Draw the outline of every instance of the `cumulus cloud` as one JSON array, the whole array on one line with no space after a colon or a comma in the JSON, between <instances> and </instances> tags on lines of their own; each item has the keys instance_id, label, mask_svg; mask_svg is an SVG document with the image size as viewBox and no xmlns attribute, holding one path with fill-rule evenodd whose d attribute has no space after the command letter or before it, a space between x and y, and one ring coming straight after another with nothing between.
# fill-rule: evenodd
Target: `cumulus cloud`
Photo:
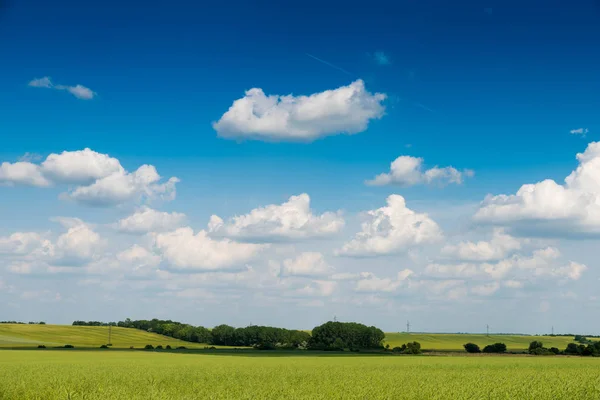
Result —
<instances>
[{"instance_id":1,"label":"cumulus cloud","mask_svg":"<svg viewBox=\"0 0 600 400\"><path fill-rule=\"evenodd\" d=\"M395 292L414 272L408 268L398 273L396 279L386 278L379 278L371 274L358 281L356 284L355 291L360 292Z\"/></svg>"},{"instance_id":2,"label":"cumulus cloud","mask_svg":"<svg viewBox=\"0 0 600 400\"><path fill-rule=\"evenodd\" d=\"M35 232L17 232L5 237L0 237L0 255L28 255L39 251L44 252L51 247L51 242L40 234Z\"/></svg>"},{"instance_id":3,"label":"cumulus cloud","mask_svg":"<svg viewBox=\"0 0 600 400\"><path fill-rule=\"evenodd\" d=\"M78 84L74 86L65 85L57 84L55 85L52 81L50 77L45 77L41 78L37 78L32 80L27 84L31 87L51 89L60 90L64 90L68 92L74 96L79 99L87 100L91 100L95 97L96 93L90 89L82 85Z\"/></svg>"},{"instance_id":4,"label":"cumulus cloud","mask_svg":"<svg viewBox=\"0 0 600 400\"><path fill-rule=\"evenodd\" d=\"M116 225L117 229L122 232L137 234L142 234L150 232L161 232L173 230L181 226L186 221L186 214L174 212L171 213L158 211L148 207L143 207L131 215L118 221Z\"/></svg>"},{"instance_id":5,"label":"cumulus cloud","mask_svg":"<svg viewBox=\"0 0 600 400\"><path fill-rule=\"evenodd\" d=\"M346 86L306 96L280 95L266 95L260 87L248 90L243 98L236 100L226 113L213 126L219 136L228 139L249 139L273 141L312 141L322 137L339 134L355 134L366 130L370 120L382 118L385 110L383 102L386 98L385 94L367 92L363 80L357 80Z\"/></svg>"},{"instance_id":6,"label":"cumulus cloud","mask_svg":"<svg viewBox=\"0 0 600 400\"><path fill-rule=\"evenodd\" d=\"M0 166L0 184L11 185L24 185L42 187L47 187L59 184L72 184L79 185L62 195L63 198L72 199L83 204L99 206L105 206L119 204L127 201L145 198L160 198L166 200L173 200L176 194L175 185L179 180L174 177L163 183L154 166L150 165L143 165L131 174L125 170L117 159L91 150L87 148L79 151L65 151L59 154L51 154L40 164L22 161L13 163L3 162Z\"/></svg>"},{"instance_id":7,"label":"cumulus cloud","mask_svg":"<svg viewBox=\"0 0 600 400\"><path fill-rule=\"evenodd\" d=\"M282 274L288 276L300 276L311 277L326 276L331 274L336 270L326 262L322 253L316 252L305 252L292 259L287 259L283 261L283 265Z\"/></svg>"},{"instance_id":8,"label":"cumulus cloud","mask_svg":"<svg viewBox=\"0 0 600 400\"><path fill-rule=\"evenodd\" d=\"M59 236L54 247L52 263L63 265L82 265L100 256L100 252L105 244L98 233L97 233L88 225L81 220L73 219L55 219L68 228L67 232Z\"/></svg>"},{"instance_id":9,"label":"cumulus cloud","mask_svg":"<svg viewBox=\"0 0 600 400\"><path fill-rule=\"evenodd\" d=\"M571 236L575 234L588 235L600 235L600 142L591 142L583 153L576 154L580 165L570 175L565 178L565 184L561 185L550 179L534 184L525 184L518 190L516 194L489 196L484 200L474 217L475 221L507 226L534 235L558 235Z\"/></svg>"},{"instance_id":10,"label":"cumulus cloud","mask_svg":"<svg viewBox=\"0 0 600 400\"><path fill-rule=\"evenodd\" d=\"M202 230L195 234L192 228L184 227L171 232L155 234L154 245L156 250L167 264L169 268L174 270L194 272L234 269L242 267L253 259L269 245L239 243L228 239L216 240L209 237L206 231Z\"/></svg>"},{"instance_id":11,"label":"cumulus cloud","mask_svg":"<svg viewBox=\"0 0 600 400\"><path fill-rule=\"evenodd\" d=\"M380 186L393 184L403 186L411 186L421 184L432 184L436 183L441 185L453 183L456 184L462 184L465 177L472 177L475 173L471 170L460 171L455 168L450 166L440 168L436 166L426 170L423 169L423 159L410 156L400 156L391 163L389 173L383 173L378 175L373 179L365 182L367 185Z\"/></svg>"},{"instance_id":12,"label":"cumulus cloud","mask_svg":"<svg viewBox=\"0 0 600 400\"><path fill-rule=\"evenodd\" d=\"M439 227L427 214L415 212L407 207L404 197L397 195L390 195L387 199L387 206L375 210L371 210L366 213L367 220L362 224L362 230L358 233L336 253L340 255L355 256L372 256L390 254L406 251L413 246L435 242L443 236Z\"/></svg>"},{"instance_id":13,"label":"cumulus cloud","mask_svg":"<svg viewBox=\"0 0 600 400\"><path fill-rule=\"evenodd\" d=\"M587 268L585 265L570 261L566 263L560 261L561 252L553 246L535 250L530 256L524 256L520 254L516 254L496 262L447 264L433 263L428 265L425 269L425 275L437 278L454 278L488 280L505 280L512 282L506 285L513 288L520 285L515 282L521 279L534 279L538 277L556 278L578 280Z\"/></svg>"},{"instance_id":14,"label":"cumulus cloud","mask_svg":"<svg viewBox=\"0 0 600 400\"><path fill-rule=\"evenodd\" d=\"M474 261L488 261L501 259L520 249L522 241L507 234L500 228L494 229L492 237L490 241L484 241L472 242L470 241L462 242L456 245L447 245L443 247L441 252L443 256L461 260Z\"/></svg>"},{"instance_id":15,"label":"cumulus cloud","mask_svg":"<svg viewBox=\"0 0 600 400\"><path fill-rule=\"evenodd\" d=\"M265 240L277 238L294 239L299 239L328 236L338 232L344 227L344 220L339 213L327 212L320 215L315 215L310 208L310 198L308 194L304 193L297 196L290 197L288 201L280 205L270 205L254 209L247 214L233 217L226 222L216 215L211 216L208 229L211 234L244 239L254 239Z\"/></svg>"},{"instance_id":16,"label":"cumulus cloud","mask_svg":"<svg viewBox=\"0 0 600 400\"><path fill-rule=\"evenodd\" d=\"M579 129L574 129L570 131L570 134L574 135L578 135L582 137L582 138L586 138L585 137L589 131L587 128L577 128Z\"/></svg>"},{"instance_id":17,"label":"cumulus cloud","mask_svg":"<svg viewBox=\"0 0 600 400\"><path fill-rule=\"evenodd\" d=\"M337 282L333 281L321 280L315 280L309 284L299 289L297 289L289 293L288 295L294 297L327 297L333 294L337 287Z\"/></svg>"}]
</instances>

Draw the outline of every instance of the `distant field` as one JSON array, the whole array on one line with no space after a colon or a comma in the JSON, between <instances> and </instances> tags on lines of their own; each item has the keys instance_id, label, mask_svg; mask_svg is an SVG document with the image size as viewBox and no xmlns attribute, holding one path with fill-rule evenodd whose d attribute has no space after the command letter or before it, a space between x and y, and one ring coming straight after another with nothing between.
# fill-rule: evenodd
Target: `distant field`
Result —
<instances>
[{"instance_id":1,"label":"distant field","mask_svg":"<svg viewBox=\"0 0 600 400\"><path fill-rule=\"evenodd\" d=\"M37 347L38 345L57 346L68 344L78 347L98 347L108 342L108 327L99 327L56 325L4 324L0 324L0 347ZM169 345L173 347L182 346L189 348L202 348L208 345L187 342L148 332L128 328L112 327L111 341L114 348L127 348L131 346L142 348L147 344L164 346Z\"/></svg>"},{"instance_id":2,"label":"distant field","mask_svg":"<svg viewBox=\"0 0 600 400\"><path fill-rule=\"evenodd\" d=\"M0 399L41 400L85 399L90 400L123 399L135 400L232 399L381 399L464 400L468 399L571 400L600 398L600 360L594 358L564 357L512 357L360 356L259 356L266 352L245 353L257 356L231 356L124 351L79 351L73 350L51 351L46 350L24 351L0 351Z\"/></svg>"},{"instance_id":3,"label":"distant field","mask_svg":"<svg viewBox=\"0 0 600 400\"><path fill-rule=\"evenodd\" d=\"M543 336L492 335L488 337L483 334L438 334L416 333L407 334L405 333L386 333L386 343L390 344L390 347L400 346L404 343L415 341L419 342L424 350L439 350L443 351L462 350L465 343L471 342L477 344L482 348L486 345L501 342L506 344L509 351L515 351L526 350L531 342L535 340L542 341L545 347L556 347L563 351L566 348L567 344L573 342L573 337Z\"/></svg>"}]
</instances>

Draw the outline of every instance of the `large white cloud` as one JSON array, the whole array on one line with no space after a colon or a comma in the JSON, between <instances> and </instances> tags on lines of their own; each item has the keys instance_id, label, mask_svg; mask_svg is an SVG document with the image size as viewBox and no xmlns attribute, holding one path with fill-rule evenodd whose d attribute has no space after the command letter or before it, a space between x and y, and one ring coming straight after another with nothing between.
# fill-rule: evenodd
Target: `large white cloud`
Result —
<instances>
[{"instance_id":1,"label":"large white cloud","mask_svg":"<svg viewBox=\"0 0 600 400\"><path fill-rule=\"evenodd\" d=\"M442 248L442 255L448 257L462 260L473 261L486 261L502 259L509 255L513 252L520 249L522 240L517 239L506 233L500 228L495 228L491 240L474 242L470 241L461 242L455 245L447 245Z\"/></svg>"},{"instance_id":2,"label":"large white cloud","mask_svg":"<svg viewBox=\"0 0 600 400\"><path fill-rule=\"evenodd\" d=\"M370 120L383 117L385 108L382 103L387 98L385 94L367 92L363 80L357 80L349 85L307 96L279 95L266 95L261 88L255 88L248 90L243 98L236 100L226 113L212 126L221 137L233 139L251 139L279 141L311 141L321 137L345 133L354 134L366 130Z\"/></svg>"},{"instance_id":3,"label":"large white cloud","mask_svg":"<svg viewBox=\"0 0 600 400\"><path fill-rule=\"evenodd\" d=\"M17 232L5 237L0 237L0 254L11 255L28 255L37 252L47 252L50 247L51 249L51 242L43 236L35 232Z\"/></svg>"},{"instance_id":4,"label":"large white cloud","mask_svg":"<svg viewBox=\"0 0 600 400\"><path fill-rule=\"evenodd\" d=\"M226 222L216 215L211 216L208 229L211 234L244 239L262 239L266 240L276 238L299 239L325 236L334 234L342 229L344 225L344 220L339 213L326 212L320 215L315 215L310 208L310 196L306 193L290 197L288 201L280 205L270 205L254 209L247 214L233 217Z\"/></svg>"},{"instance_id":5,"label":"large white cloud","mask_svg":"<svg viewBox=\"0 0 600 400\"><path fill-rule=\"evenodd\" d=\"M360 280L356 283L355 291L360 292L394 292L415 272L409 269L404 269L398 273L396 279L386 278L379 278L374 275L370 274L366 276L363 275L364 278Z\"/></svg>"},{"instance_id":6,"label":"large white cloud","mask_svg":"<svg viewBox=\"0 0 600 400\"><path fill-rule=\"evenodd\" d=\"M468 170L460 171L453 167L444 167L440 168L436 166L426 170L423 169L423 159L410 156L400 156L393 161L390 166L390 172L377 175L374 179L366 181L366 185L381 186L390 184L394 184L402 186L411 186L419 184L431 184L436 183L444 185L449 183L462 184L464 177L473 177L473 170Z\"/></svg>"},{"instance_id":7,"label":"large white cloud","mask_svg":"<svg viewBox=\"0 0 600 400\"><path fill-rule=\"evenodd\" d=\"M186 227L170 232L155 234L154 245L157 251L168 265L170 269L183 271L198 272L240 268L253 259L269 245L239 243L228 239L216 240L209 237L206 231L200 231L195 235L192 228Z\"/></svg>"},{"instance_id":8,"label":"large white cloud","mask_svg":"<svg viewBox=\"0 0 600 400\"><path fill-rule=\"evenodd\" d=\"M68 219L60 218L56 220L68 228L67 232L59 236L54 247L54 258L51 263L65 265L81 265L86 263L101 255L101 251L105 244L100 235L96 232L87 224L80 220L70 218Z\"/></svg>"},{"instance_id":9,"label":"large white cloud","mask_svg":"<svg viewBox=\"0 0 600 400\"><path fill-rule=\"evenodd\" d=\"M372 256L390 254L406 251L413 246L435 242L442 237L441 229L427 214L415 212L407 207L404 197L398 195L390 195L386 200L387 206L366 212L367 219L362 225L362 230L358 233L337 252L336 254L352 256Z\"/></svg>"},{"instance_id":10,"label":"large white cloud","mask_svg":"<svg viewBox=\"0 0 600 400\"><path fill-rule=\"evenodd\" d=\"M148 207L142 207L133 214L118 221L116 227L119 231L128 233L141 234L151 232L160 232L173 230L181 226L186 219L186 214L174 212L171 213L158 211Z\"/></svg>"},{"instance_id":11,"label":"large white cloud","mask_svg":"<svg viewBox=\"0 0 600 400\"><path fill-rule=\"evenodd\" d=\"M287 259L283 261L283 265L282 274L289 276L301 276L312 277L327 276L333 273L335 269L327 263L323 256L323 254L318 252L305 252L292 259Z\"/></svg>"},{"instance_id":12,"label":"large white cloud","mask_svg":"<svg viewBox=\"0 0 600 400\"><path fill-rule=\"evenodd\" d=\"M163 183L154 166L150 165L143 165L131 174L123 168L118 160L105 154L98 153L88 148L78 151L65 151L59 154L51 154L40 164L24 161L12 163L4 162L0 165L0 184L12 185L16 184L43 187L47 187L59 184L73 184L80 185L61 196L84 204L102 206L114 205L133 200L158 197L167 200L172 200L176 193L175 184L180 181L174 177Z\"/></svg>"},{"instance_id":13,"label":"large white cloud","mask_svg":"<svg viewBox=\"0 0 600 400\"><path fill-rule=\"evenodd\" d=\"M575 234L590 235L600 235L600 142L591 142L584 153L576 154L580 165L565 180L565 184L561 185L550 179L534 184L522 185L515 195L504 195L488 196L482 203L474 218L478 222L490 223L509 226L534 234L571 236Z\"/></svg>"}]
</instances>

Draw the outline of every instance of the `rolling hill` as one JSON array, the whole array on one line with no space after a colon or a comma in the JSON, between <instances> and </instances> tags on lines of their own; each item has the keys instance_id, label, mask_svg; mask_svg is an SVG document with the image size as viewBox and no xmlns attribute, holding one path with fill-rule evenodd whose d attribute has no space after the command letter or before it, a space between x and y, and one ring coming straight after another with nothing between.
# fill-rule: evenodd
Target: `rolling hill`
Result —
<instances>
[{"instance_id":1,"label":"rolling hill","mask_svg":"<svg viewBox=\"0 0 600 400\"><path fill-rule=\"evenodd\" d=\"M41 344L48 347L68 344L78 347L98 347L108 342L108 327L84 326L56 325L0 324L0 347L36 347ZM206 344L191 343L152 333L129 328L112 327L111 340L114 348L128 348L132 346L136 348L142 348L147 344L164 346L169 345L173 347L182 346L189 348L204 348Z\"/></svg>"}]
</instances>

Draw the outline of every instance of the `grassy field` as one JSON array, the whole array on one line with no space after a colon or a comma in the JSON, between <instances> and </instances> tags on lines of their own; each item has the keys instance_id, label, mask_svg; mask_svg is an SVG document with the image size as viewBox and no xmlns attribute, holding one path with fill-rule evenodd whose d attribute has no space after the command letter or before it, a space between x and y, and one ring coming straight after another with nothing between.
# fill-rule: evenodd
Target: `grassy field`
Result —
<instances>
[{"instance_id":1,"label":"grassy field","mask_svg":"<svg viewBox=\"0 0 600 400\"><path fill-rule=\"evenodd\" d=\"M5 350L0 352L0 399L41 400L85 399L90 400L123 399L337 399L523 399L549 400L560 399L600 399L600 360L593 358L493 356L453 357L425 356L306 356L284 357L252 356L230 356L124 351L52 351L46 350L24 351Z\"/></svg>"},{"instance_id":2,"label":"grassy field","mask_svg":"<svg viewBox=\"0 0 600 400\"><path fill-rule=\"evenodd\" d=\"M60 346L68 344L78 347L97 347L108 342L108 327L69 326L65 325L40 325L18 324L0 324L0 347L35 347L39 345L52 346ZM114 348L128 348L132 345L136 348L142 348L147 344L164 346L169 345L173 347L182 346L189 348L204 348L206 344L197 344L186 342L160 335L134 329L112 327L111 341Z\"/></svg>"},{"instance_id":3,"label":"grassy field","mask_svg":"<svg viewBox=\"0 0 600 400\"><path fill-rule=\"evenodd\" d=\"M477 344L482 348L486 345L501 342L506 344L509 351L520 351L528 349L530 342L537 340L542 341L545 347L556 347L563 351L566 348L567 344L573 342L573 337L543 336L494 335L492 334L488 337L483 334L438 334L416 333L407 334L405 333L386 333L386 342L391 347L400 346L404 343L415 341L420 342L423 349L430 350L450 351L454 350L463 351L463 344L470 342Z\"/></svg>"}]
</instances>

